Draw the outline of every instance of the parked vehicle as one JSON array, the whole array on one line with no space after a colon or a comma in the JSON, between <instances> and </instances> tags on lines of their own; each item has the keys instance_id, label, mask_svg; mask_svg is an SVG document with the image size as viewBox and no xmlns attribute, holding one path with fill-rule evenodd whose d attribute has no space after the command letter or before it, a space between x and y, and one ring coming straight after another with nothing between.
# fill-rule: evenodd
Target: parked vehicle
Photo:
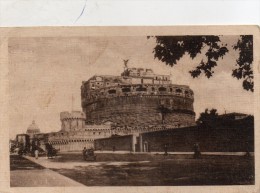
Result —
<instances>
[{"instance_id":1,"label":"parked vehicle","mask_svg":"<svg viewBox=\"0 0 260 193\"><path fill-rule=\"evenodd\" d=\"M54 148L51 144L47 143L44 145L46 146L47 156L48 158L52 158L56 156L57 156L57 154L59 150Z\"/></svg>"},{"instance_id":2,"label":"parked vehicle","mask_svg":"<svg viewBox=\"0 0 260 193\"><path fill-rule=\"evenodd\" d=\"M84 160L87 161L96 161L96 156L94 152L94 149L92 148L90 149L86 149L84 155Z\"/></svg>"}]
</instances>

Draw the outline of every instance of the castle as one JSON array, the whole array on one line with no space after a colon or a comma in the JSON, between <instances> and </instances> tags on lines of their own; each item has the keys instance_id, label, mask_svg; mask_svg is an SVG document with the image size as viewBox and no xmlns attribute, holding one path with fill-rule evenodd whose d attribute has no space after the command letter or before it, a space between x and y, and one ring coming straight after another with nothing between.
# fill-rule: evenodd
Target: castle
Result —
<instances>
[{"instance_id":1,"label":"castle","mask_svg":"<svg viewBox=\"0 0 260 193\"><path fill-rule=\"evenodd\" d=\"M179 127L192 125L195 121L195 114L193 110L194 95L192 90L188 86L171 84L170 75L156 75L151 69L135 68L126 68L120 76L95 75L87 81L82 83L81 89L82 105L82 109L87 116L86 121L87 124L103 124L107 122L112 122L115 126L120 127L128 126L133 127L163 125L173 127Z\"/></svg>"},{"instance_id":2,"label":"castle","mask_svg":"<svg viewBox=\"0 0 260 193\"><path fill-rule=\"evenodd\" d=\"M34 134L34 137L43 144L48 142L61 151L74 151L81 150L85 147L93 147L95 139L106 138L116 135L136 135L147 132L191 126L195 125L195 115L193 107L194 97L193 91L187 85L176 85L172 83L169 75L159 75L154 73L151 69L135 68L126 68L120 76L104 75L96 75L92 77L87 81L82 82L81 91L81 103L83 111L60 112L61 127L61 131L43 134L43 133Z\"/></svg>"}]
</instances>

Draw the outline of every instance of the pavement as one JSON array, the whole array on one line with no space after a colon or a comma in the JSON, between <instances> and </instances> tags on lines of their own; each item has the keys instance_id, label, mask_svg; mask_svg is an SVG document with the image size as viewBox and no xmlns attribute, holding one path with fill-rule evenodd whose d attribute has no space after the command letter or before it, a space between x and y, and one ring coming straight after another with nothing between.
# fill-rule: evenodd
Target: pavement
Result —
<instances>
[{"instance_id":1,"label":"pavement","mask_svg":"<svg viewBox=\"0 0 260 193\"><path fill-rule=\"evenodd\" d=\"M61 187L84 186L84 185L73 180L49 169L43 166L44 167L39 167L35 158L25 157L24 158L23 163L21 167L15 167L15 169L11 170L10 175L10 183L11 187ZM30 162L33 162L37 164L33 164ZM25 166L28 165L30 166Z\"/></svg>"}]
</instances>

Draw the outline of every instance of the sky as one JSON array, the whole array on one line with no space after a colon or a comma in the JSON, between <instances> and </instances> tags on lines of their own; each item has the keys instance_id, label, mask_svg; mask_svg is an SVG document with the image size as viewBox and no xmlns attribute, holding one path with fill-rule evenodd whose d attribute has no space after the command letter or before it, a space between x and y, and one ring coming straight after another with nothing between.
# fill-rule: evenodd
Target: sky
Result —
<instances>
[{"instance_id":1,"label":"sky","mask_svg":"<svg viewBox=\"0 0 260 193\"><path fill-rule=\"evenodd\" d=\"M82 81L86 81L94 75L120 75L123 70L123 59L129 59L128 67L133 67L152 68L155 73L171 75L172 83L177 84L188 85L194 92L194 110L197 116L207 108L216 108L220 114L224 113L237 112L253 114L253 93L246 91L242 88L242 81L236 79L231 76L232 70L235 66L238 53L232 49L231 45L237 41L238 36L221 36L222 42L228 43L229 52L223 59L219 60L213 77L209 79L203 75L198 78L192 78L188 71L193 69L201 60L204 56L205 50L193 60L188 55L184 55L173 68L154 58L152 51L156 44L154 38L147 39L145 36L121 36L119 37L49 37L41 38L37 37L9 38L9 91L10 95L9 100L10 109L9 114L10 138L14 138L17 133L25 133L28 127L34 120L42 132L59 131L61 127L60 120L60 112L64 111L81 110L81 102L80 89Z\"/></svg>"}]
</instances>

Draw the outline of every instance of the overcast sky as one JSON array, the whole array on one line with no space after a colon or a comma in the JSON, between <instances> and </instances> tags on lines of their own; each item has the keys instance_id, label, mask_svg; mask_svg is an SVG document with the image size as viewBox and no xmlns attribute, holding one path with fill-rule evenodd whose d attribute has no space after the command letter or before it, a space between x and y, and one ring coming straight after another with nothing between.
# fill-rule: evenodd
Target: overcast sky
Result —
<instances>
[{"instance_id":1,"label":"overcast sky","mask_svg":"<svg viewBox=\"0 0 260 193\"><path fill-rule=\"evenodd\" d=\"M203 53L193 60L186 55L172 68L154 58L152 51L155 45L155 40L143 37L101 37L67 38L11 38L9 41L9 53L10 97L10 137L12 138L18 133L25 133L27 128L34 119L42 132L58 131L61 127L59 113L62 111L81 110L81 104L80 89L82 81L86 81L93 75L98 74L119 75L123 69L123 59L129 59L128 67L135 67L152 68L155 73L164 74L171 74L172 79L172 83L189 85L194 92L195 96L194 109L197 116L207 108L216 108L220 114L225 112L239 112L253 114L253 94L242 89L242 81L232 78L231 74L239 54L230 47L237 41L238 36L227 36L221 37L223 42L228 42L229 53L223 59L218 62L218 66L215 70L215 76L208 80L204 75L198 78L193 79L188 72L196 66L202 59ZM72 106L72 95L74 98L74 102Z\"/></svg>"}]
</instances>

